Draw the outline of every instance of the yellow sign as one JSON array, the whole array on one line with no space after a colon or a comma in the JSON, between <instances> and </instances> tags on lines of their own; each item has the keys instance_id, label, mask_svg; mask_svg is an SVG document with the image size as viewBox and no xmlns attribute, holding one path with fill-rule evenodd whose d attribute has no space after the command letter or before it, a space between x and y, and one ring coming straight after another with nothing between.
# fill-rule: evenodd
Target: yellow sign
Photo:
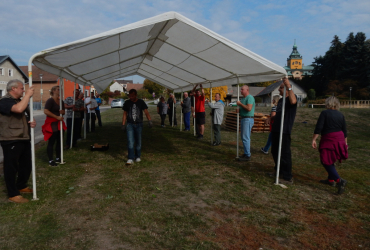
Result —
<instances>
[{"instance_id":1,"label":"yellow sign","mask_svg":"<svg viewBox=\"0 0 370 250\"><path fill-rule=\"evenodd\" d=\"M29 71L29 78L33 77L32 76L32 71Z\"/></svg>"}]
</instances>

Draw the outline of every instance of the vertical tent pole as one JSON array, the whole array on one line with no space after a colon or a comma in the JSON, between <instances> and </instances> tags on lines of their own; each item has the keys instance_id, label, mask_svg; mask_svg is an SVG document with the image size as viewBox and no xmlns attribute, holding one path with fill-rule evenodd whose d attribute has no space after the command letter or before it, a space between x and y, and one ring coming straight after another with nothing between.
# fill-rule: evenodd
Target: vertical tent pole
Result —
<instances>
[{"instance_id":1,"label":"vertical tent pole","mask_svg":"<svg viewBox=\"0 0 370 250\"><path fill-rule=\"evenodd\" d=\"M181 120L180 125L180 133L182 131L182 127L183 123L182 125L183 121L183 117L182 106L180 105L180 111L181 109L180 115L181 113L180 118L180 122ZM183 103L183 97L184 93L182 89L181 96L180 101L181 99L180 104L181 104L182 101Z\"/></svg>"},{"instance_id":2,"label":"vertical tent pole","mask_svg":"<svg viewBox=\"0 0 370 250\"><path fill-rule=\"evenodd\" d=\"M74 127L74 118L75 112L73 107L72 110L72 121L71 136L70 147L71 149L73 145L73 141ZM73 106L75 106L75 99L76 95L75 97L76 88L77 84L75 83L74 87L73 98Z\"/></svg>"},{"instance_id":3,"label":"vertical tent pole","mask_svg":"<svg viewBox=\"0 0 370 250\"><path fill-rule=\"evenodd\" d=\"M278 157L277 165L276 180L275 185L279 185L279 175L280 167L281 155L282 139L284 122L285 110L285 105L286 99L285 101L286 95L286 88L284 84L283 100L282 107L282 114L281 119L279 140Z\"/></svg>"},{"instance_id":4,"label":"vertical tent pole","mask_svg":"<svg viewBox=\"0 0 370 250\"><path fill-rule=\"evenodd\" d=\"M196 121L195 117L194 118L193 117L194 131L194 136L196 136ZM195 93L193 93L193 97L194 111L194 116L195 116L195 107L196 106L195 103Z\"/></svg>"},{"instance_id":5,"label":"vertical tent pole","mask_svg":"<svg viewBox=\"0 0 370 250\"><path fill-rule=\"evenodd\" d=\"M37 197L36 179L36 175L35 156L35 143L34 128L31 128L30 132L31 138L31 152L32 170L32 174L33 194L33 199L31 200L39 200ZM32 57L29 61L28 67L29 75L29 88L33 87L32 86L32 60L33 58ZM33 95L30 99L30 102L29 107L31 107L30 110L30 121L33 121L34 119L33 108Z\"/></svg>"},{"instance_id":6,"label":"vertical tent pole","mask_svg":"<svg viewBox=\"0 0 370 250\"><path fill-rule=\"evenodd\" d=\"M237 109L239 109L239 112L237 112L237 154L236 158L239 159L239 133L240 127L239 129L240 113L240 109L238 106ZM240 84L238 75L236 75L237 79L237 101L239 101L240 97L240 86L239 86Z\"/></svg>"},{"instance_id":7,"label":"vertical tent pole","mask_svg":"<svg viewBox=\"0 0 370 250\"><path fill-rule=\"evenodd\" d=\"M175 104L174 100L175 102L175 97L174 93L175 95L174 91L172 94L173 94L173 100L172 115L172 127L174 127L174 116Z\"/></svg>"},{"instance_id":8,"label":"vertical tent pole","mask_svg":"<svg viewBox=\"0 0 370 250\"><path fill-rule=\"evenodd\" d=\"M85 85L83 85L84 97L84 139L86 139L86 119L87 117L86 112L85 108L86 110L86 102L85 104L86 94Z\"/></svg>"},{"instance_id":9,"label":"vertical tent pole","mask_svg":"<svg viewBox=\"0 0 370 250\"><path fill-rule=\"evenodd\" d=\"M212 115L211 118L211 131L210 129L211 133L211 146L213 143L213 129L214 117L214 113L212 118ZM212 83L210 83L210 101L212 104L212 95L213 97L212 92Z\"/></svg>"},{"instance_id":10,"label":"vertical tent pole","mask_svg":"<svg viewBox=\"0 0 370 250\"><path fill-rule=\"evenodd\" d=\"M64 96L61 94L64 93L64 78L60 76L60 82L59 86L60 92L59 90L60 100L59 102L60 106L60 110L64 109L63 108L62 103ZM60 164L64 164L63 155L63 121L60 121L60 139L61 155ZM62 114L59 115L62 116Z\"/></svg>"}]
</instances>

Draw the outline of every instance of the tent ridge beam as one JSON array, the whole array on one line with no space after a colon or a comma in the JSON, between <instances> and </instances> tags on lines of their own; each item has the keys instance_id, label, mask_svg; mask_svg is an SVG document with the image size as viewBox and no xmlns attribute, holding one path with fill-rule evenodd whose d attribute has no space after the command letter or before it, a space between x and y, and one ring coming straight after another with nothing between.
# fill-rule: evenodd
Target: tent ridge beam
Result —
<instances>
[{"instance_id":1,"label":"tent ridge beam","mask_svg":"<svg viewBox=\"0 0 370 250\"><path fill-rule=\"evenodd\" d=\"M116 53L129 48L142 44L148 42L152 40L154 40L157 38L151 38L142 42L136 43L129 46L125 47L121 49L114 50L104 54L94 57L92 57L88 59L71 64L66 67L69 67L74 66L79 64L93 60L107 55ZM148 52L146 51L144 54L145 54Z\"/></svg>"},{"instance_id":2,"label":"tent ridge beam","mask_svg":"<svg viewBox=\"0 0 370 250\"><path fill-rule=\"evenodd\" d=\"M148 47L141 62L139 67L138 67L139 69L141 65L144 61L146 57L147 54L148 56L149 52L155 43L155 40L158 40L156 39L160 40L159 37L159 36L162 32L164 29L168 24L170 20L167 20L165 24L164 24L162 28L158 33L154 39L153 37L154 41L151 45L149 49Z\"/></svg>"},{"instance_id":3,"label":"tent ridge beam","mask_svg":"<svg viewBox=\"0 0 370 250\"><path fill-rule=\"evenodd\" d=\"M189 84L190 84L192 83L185 80L173 75L166 72L160 70L152 66L145 63L142 64L146 65L147 65L147 66L162 72L162 74L158 76L161 76L163 74L167 74L178 79L188 83ZM174 84L177 86L179 85Z\"/></svg>"},{"instance_id":4,"label":"tent ridge beam","mask_svg":"<svg viewBox=\"0 0 370 250\"><path fill-rule=\"evenodd\" d=\"M158 76L155 77L158 78L159 78L164 81L168 82L170 82L169 81ZM152 75L153 75L153 74L143 69L139 69ZM178 87L182 87L171 82L169 83L171 83L176 86Z\"/></svg>"},{"instance_id":5,"label":"tent ridge beam","mask_svg":"<svg viewBox=\"0 0 370 250\"><path fill-rule=\"evenodd\" d=\"M165 43L185 53L195 57L196 58L219 69L229 73L232 74L232 72L228 70L222 68L206 60L205 60L194 54L190 54L190 53L174 45L163 40L159 38L157 39L160 40ZM197 53L199 53L198 51Z\"/></svg>"},{"instance_id":6,"label":"tent ridge beam","mask_svg":"<svg viewBox=\"0 0 370 250\"><path fill-rule=\"evenodd\" d=\"M155 56L152 56L155 58L168 64L173 66L186 72L193 75L206 81L207 81L207 79L196 74L188 71L182 68L177 65L172 64L167 62L160 58Z\"/></svg>"},{"instance_id":7,"label":"tent ridge beam","mask_svg":"<svg viewBox=\"0 0 370 250\"><path fill-rule=\"evenodd\" d=\"M125 67L121 69L114 71L104 75L101 75L95 78L88 80L91 81L95 80L101 77L107 76L107 75L115 73L119 71L120 73L121 75L122 73L121 74L121 70L123 70L136 65L139 65L139 63L138 63L131 65L127 67Z\"/></svg>"}]
</instances>

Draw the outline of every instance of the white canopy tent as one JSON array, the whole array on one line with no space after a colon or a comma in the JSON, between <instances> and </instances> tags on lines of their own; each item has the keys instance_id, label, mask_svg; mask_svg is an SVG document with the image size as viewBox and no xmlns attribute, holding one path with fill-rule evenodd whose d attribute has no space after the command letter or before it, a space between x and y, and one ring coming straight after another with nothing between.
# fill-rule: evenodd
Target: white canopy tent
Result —
<instances>
[{"instance_id":1,"label":"white canopy tent","mask_svg":"<svg viewBox=\"0 0 370 250\"><path fill-rule=\"evenodd\" d=\"M32 56L29 61L29 82L32 87L32 63L41 69L85 86L94 85L98 92L102 92L111 83L112 79L138 75L148 79L176 92L190 91L196 84L203 84L204 88L238 84L276 80L285 76L286 72L283 68L181 15L175 12L168 12L163 14L134 23L96 35L41 51ZM36 200L36 192L36 188L33 193ZM33 154L33 169L35 168ZM30 118L33 119L33 111ZM30 136L33 137L33 129ZM33 170L33 180L35 175Z\"/></svg>"}]
</instances>

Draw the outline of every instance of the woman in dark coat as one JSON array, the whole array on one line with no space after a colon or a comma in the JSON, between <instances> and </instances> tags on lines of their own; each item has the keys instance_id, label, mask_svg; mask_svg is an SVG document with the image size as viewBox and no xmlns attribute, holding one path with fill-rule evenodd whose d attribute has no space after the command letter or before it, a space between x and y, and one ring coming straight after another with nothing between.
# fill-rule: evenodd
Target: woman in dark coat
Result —
<instances>
[{"instance_id":1,"label":"woman in dark coat","mask_svg":"<svg viewBox=\"0 0 370 250\"><path fill-rule=\"evenodd\" d=\"M342 113L338 111L340 106L339 100L336 97L332 96L325 100L326 110L322 111L317 122L312 141L312 146L315 150L317 147L316 140L321 133L321 138L319 146L320 158L321 162L328 173L328 179L319 181L322 183L338 187L338 194L343 194L347 181L341 178L337 172L334 163L338 160L340 162L348 158L347 133L345 118Z\"/></svg>"}]
</instances>

